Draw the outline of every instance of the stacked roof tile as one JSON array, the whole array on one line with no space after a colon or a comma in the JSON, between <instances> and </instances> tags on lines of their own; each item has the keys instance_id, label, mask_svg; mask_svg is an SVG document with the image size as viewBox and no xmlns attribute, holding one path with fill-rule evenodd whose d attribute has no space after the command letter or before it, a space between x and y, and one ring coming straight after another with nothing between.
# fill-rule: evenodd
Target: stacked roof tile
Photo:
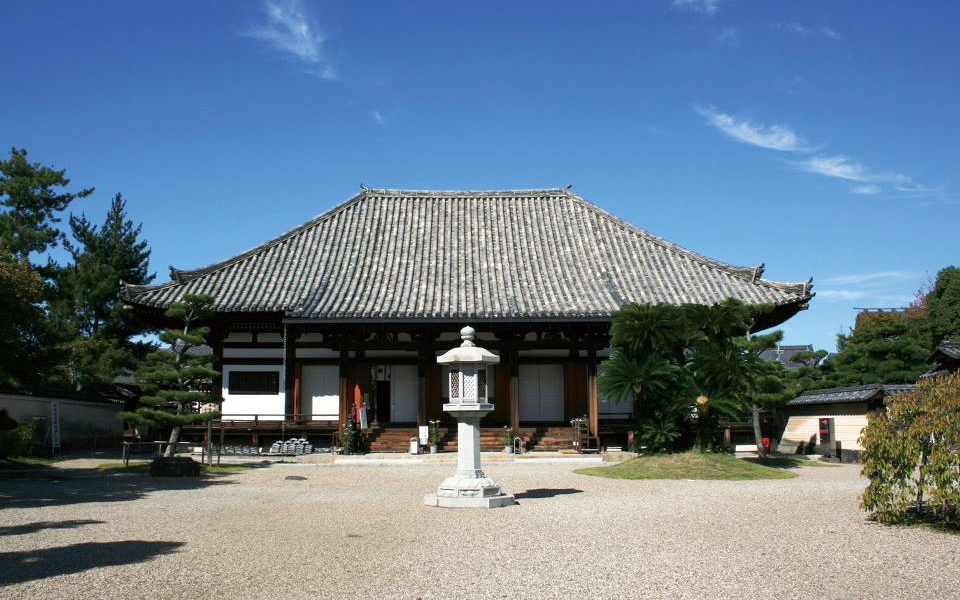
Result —
<instances>
[{"instance_id":1,"label":"stacked roof tile","mask_svg":"<svg viewBox=\"0 0 960 600\"><path fill-rule=\"evenodd\" d=\"M275 312L291 317L325 320L376 319L406 320L485 319L607 319L627 302L715 304L731 296L749 303L770 303L799 311L812 296L810 282L793 284L760 279L762 268L737 267L701 256L626 223L565 189L471 192L377 190L365 189L357 196L287 233L228 260L189 272L171 268L172 281L161 285L124 287L124 296L130 303L163 309L187 292L215 295L217 312Z\"/></svg>"}]
</instances>

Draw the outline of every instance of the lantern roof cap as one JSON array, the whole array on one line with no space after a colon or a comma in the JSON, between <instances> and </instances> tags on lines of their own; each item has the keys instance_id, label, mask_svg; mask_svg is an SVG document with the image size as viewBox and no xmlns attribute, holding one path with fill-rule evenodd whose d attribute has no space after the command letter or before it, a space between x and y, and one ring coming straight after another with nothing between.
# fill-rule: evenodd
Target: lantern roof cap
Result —
<instances>
[{"instance_id":1,"label":"lantern roof cap","mask_svg":"<svg viewBox=\"0 0 960 600\"><path fill-rule=\"evenodd\" d=\"M497 364L501 361L498 356L483 348L476 346L474 342L475 336L475 331L471 326L467 326L461 329L461 337L462 341L461 346L452 349L437 358L437 364L467 363Z\"/></svg>"}]
</instances>

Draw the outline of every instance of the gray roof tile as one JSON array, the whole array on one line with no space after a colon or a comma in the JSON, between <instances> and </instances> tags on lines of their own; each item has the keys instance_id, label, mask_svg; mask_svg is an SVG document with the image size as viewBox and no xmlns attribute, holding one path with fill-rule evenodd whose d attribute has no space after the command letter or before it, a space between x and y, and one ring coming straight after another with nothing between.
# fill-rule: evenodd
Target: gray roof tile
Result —
<instances>
[{"instance_id":1,"label":"gray roof tile","mask_svg":"<svg viewBox=\"0 0 960 600\"><path fill-rule=\"evenodd\" d=\"M185 293L206 293L216 296L215 310L230 312L280 312L292 317L323 319L459 319L608 318L627 302L715 304L730 296L751 303L770 303L802 308L812 296L810 282L791 284L759 279L762 268L737 267L701 256L626 223L565 189L474 192L364 190L360 194L295 229L226 261L191 271L171 269L172 281L166 284L124 287L124 297L132 303L149 307L165 308Z\"/></svg>"},{"instance_id":2,"label":"gray roof tile","mask_svg":"<svg viewBox=\"0 0 960 600\"><path fill-rule=\"evenodd\" d=\"M909 393L915 389L915 384L869 384L856 386L837 388L829 388L804 392L797 397L787 402L788 406L819 404L834 404L863 402L873 399L880 399L886 396Z\"/></svg>"}]
</instances>

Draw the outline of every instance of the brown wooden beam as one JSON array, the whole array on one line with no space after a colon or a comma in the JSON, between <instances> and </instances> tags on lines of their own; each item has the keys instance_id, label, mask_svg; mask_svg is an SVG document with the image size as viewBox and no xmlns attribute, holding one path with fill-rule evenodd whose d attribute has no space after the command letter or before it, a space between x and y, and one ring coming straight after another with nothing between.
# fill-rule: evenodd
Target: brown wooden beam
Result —
<instances>
[{"instance_id":1,"label":"brown wooden beam","mask_svg":"<svg viewBox=\"0 0 960 600\"><path fill-rule=\"evenodd\" d=\"M590 434L595 437L599 435L599 427L598 416L599 412L598 399L597 363L596 358L596 354L593 350L589 352L588 373L588 415Z\"/></svg>"},{"instance_id":2,"label":"brown wooden beam","mask_svg":"<svg viewBox=\"0 0 960 600\"><path fill-rule=\"evenodd\" d=\"M296 339L299 334L297 328L293 326L285 325L283 332L283 356L284 378L285 402L284 412L289 415L295 412L296 404L295 394L296 392L296 373L295 369Z\"/></svg>"}]
</instances>

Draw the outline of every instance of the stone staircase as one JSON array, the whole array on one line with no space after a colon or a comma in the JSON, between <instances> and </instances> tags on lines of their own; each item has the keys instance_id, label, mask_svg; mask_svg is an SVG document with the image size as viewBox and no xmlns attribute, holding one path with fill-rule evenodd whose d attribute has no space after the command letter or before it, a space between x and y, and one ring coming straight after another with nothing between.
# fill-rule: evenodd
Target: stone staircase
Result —
<instances>
[{"instance_id":1,"label":"stone staircase","mask_svg":"<svg viewBox=\"0 0 960 600\"><path fill-rule=\"evenodd\" d=\"M409 452L409 439L418 436L418 431L416 427L376 427L366 431L366 438L370 452Z\"/></svg>"},{"instance_id":2,"label":"stone staircase","mask_svg":"<svg viewBox=\"0 0 960 600\"><path fill-rule=\"evenodd\" d=\"M573 448L572 429L568 426L521 427L520 432L526 450L553 451ZM409 438L419 435L416 427L375 427L366 432L370 452L409 452ZM501 451L503 447L503 427L480 427L480 441L481 451ZM440 450L447 452L457 451L456 426L440 428Z\"/></svg>"}]
</instances>

